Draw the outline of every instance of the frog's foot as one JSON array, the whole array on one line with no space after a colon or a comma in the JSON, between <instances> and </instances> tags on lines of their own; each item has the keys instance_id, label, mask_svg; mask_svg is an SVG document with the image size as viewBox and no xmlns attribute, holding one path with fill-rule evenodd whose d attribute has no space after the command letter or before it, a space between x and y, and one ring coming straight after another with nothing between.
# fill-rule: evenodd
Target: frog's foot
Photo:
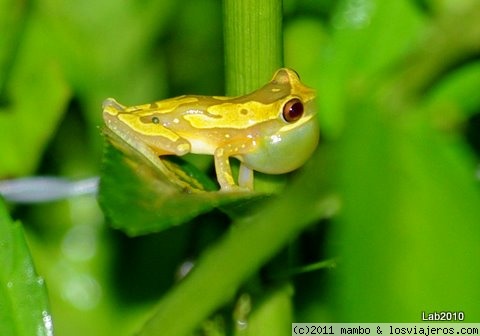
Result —
<instances>
[{"instance_id":1,"label":"frog's foot","mask_svg":"<svg viewBox=\"0 0 480 336\"><path fill-rule=\"evenodd\" d=\"M124 106L119 103L113 98L108 98L103 102L102 107L103 111L107 111L114 115L117 113L112 113L112 111L118 112L119 111L123 111L125 110L125 106Z\"/></svg>"}]
</instances>

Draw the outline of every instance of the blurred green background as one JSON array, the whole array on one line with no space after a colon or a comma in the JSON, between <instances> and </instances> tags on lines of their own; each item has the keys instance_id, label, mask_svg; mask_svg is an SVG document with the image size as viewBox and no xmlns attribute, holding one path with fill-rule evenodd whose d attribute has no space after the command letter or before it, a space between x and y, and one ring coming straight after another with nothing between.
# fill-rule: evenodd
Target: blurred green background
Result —
<instances>
[{"instance_id":1,"label":"blurred green background","mask_svg":"<svg viewBox=\"0 0 480 336\"><path fill-rule=\"evenodd\" d=\"M172 334L217 335L290 335L290 322L421 322L422 312L447 311L464 312L466 322L480 322L480 243L480 205L478 159L480 152L480 3L475 0L284 0L284 64L300 73L303 82L318 90L318 110L322 139L315 156L301 171L288 175L286 188L276 196L253 201L239 213L214 210L184 224L157 233L132 237L110 227L92 195L33 206L7 204L9 215L1 213L0 259L27 268L28 246L37 273L45 280L46 289L29 286L17 293L8 290L12 277L22 282L22 274L13 266L1 272L0 312L10 315L1 320L6 330L18 331L26 324L39 331L46 319L35 312L51 312L56 335L132 335L154 314L157 322L147 331L163 335L162 322L173 324ZM78 179L100 174L103 149L101 106L103 99L112 96L129 106L187 93L219 96L225 92L221 1L106 1L0 0L0 179L32 175L54 175ZM179 272L192 263L196 265L191 277L179 281ZM28 245L23 246L21 229L10 222L9 216L22 222ZM27 308L17 306L19 297L33 297ZM204 171L211 172L208 161L193 159Z\"/></svg>"}]
</instances>

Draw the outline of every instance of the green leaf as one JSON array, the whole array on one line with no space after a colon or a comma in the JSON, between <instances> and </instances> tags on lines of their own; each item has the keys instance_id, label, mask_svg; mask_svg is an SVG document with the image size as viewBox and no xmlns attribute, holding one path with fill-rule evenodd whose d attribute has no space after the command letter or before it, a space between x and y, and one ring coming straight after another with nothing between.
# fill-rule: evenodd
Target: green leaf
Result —
<instances>
[{"instance_id":1,"label":"green leaf","mask_svg":"<svg viewBox=\"0 0 480 336\"><path fill-rule=\"evenodd\" d=\"M158 50L159 36L166 36L176 5L175 1L170 0L156 1L147 1L140 3L122 2L107 0L94 4L89 1L60 2L53 0L40 0L38 6L33 6L44 22L42 28L49 31L43 34L43 44L51 43L55 56L61 64L61 68L70 85L87 123L90 140L95 146L99 159L101 152L101 139L98 135L98 127L101 123L101 103L108 97L114 97L123 102L137 103L156 100L165 94L167 85L165 64L166 48L163 44ZM37 50L33 50L30 54L35 55Z\"/></svg>"},{"instance_id":2,"label":"green leaf","mask_svg":"<svg viewBox=\"0 0 480 336\"><path fill-rule=\"evenodd\" d=\"M346 118L345 114L347 110L345 97L352 94L360 95L366 91L381 78L382 72L390 70L407 52L417 37L417 33L423 23L422 19L414 5L409 1L404 0L394 1L368 0L343 0L334 15L333 22L334 29L328 43L324 48L325 52L322 66L317 68L317 81L315 86L322 95L319 100L320 120L324 134L328 137L338 137L343 129Z\"/></svg>"},{"instance_id":3,"label":"green leaf","mask_svg":"<svg viewBox=\"0 0 480 336\"><path fill-rule=\"evenodd\" d=\"M53 335L53 328L51 316L49 312L47 294L43 279L36 274L21 224L17 222L12 222L8 215L4 203L0 200L0 262L2 266L0 270L0 335L9 335L25 336L38 335Z\"/></svg>"},{"instance_id":4,"label":"green leaf","mask_svg":"<svg viewBox=\"0 0 480 336\"><path fill-rule=\"evenodd\" d=\"M35 169L46 145L52 134L63 112L70 94L58 61L52 52L55 48L51 41L46 41L44 37L50 34L40 16L32 14L21 40L10 42L19 44L17 53L8 70L9 75L6 79L5 69L0 68L4 73L0 74L0 81L5 80L3 96L4 103L0 108L0 150L2 157L0 164L0 176L19 175L30 173Z\"/></svg>"},{"instance_id":5,"label":"green leaf","mask_svg":"<svg viewBox=\"0 0 480 336\"><path fill-rule=\"evenodd\" d=\"M117 149L108 142L106 148L100 186L100 203L106 214L112 221L112 225L132 236L161 231L175 225L183 223L199 215L218 207L233 214L241 212L243 207L248 206L254 200L259 200L267 195L249 192L228 192L210 191L215 189L215 185L202 173L192 166L178 159L169 160L152 158L155 164L150 160L110 133L109 138Z\"/></svg>"},{"instance_id":6,"label":"green leaf","mask_svg":"<svg viewBox=\"0 0 480 336\"><path fill-rule=\"evenodd\" d=\"M393 117L368 104L351 109L352 113L344 144L341 149L343 164L341 183L344 194L345 207L337 231L337 239L341 240L339 276L335 280L334 300L339 310L336 318L343 322L418 322L422 311L462 311L473 319L480 313L478 305L480 273L476 270L480 252L478 241L480 234L480 194L474 180L474 166L464 144L454 139L443 139L430 128L421 124L416 117Z\"/></svg>"},{"instance_id":7,"label":"green leaf","mask_svg":"<svg viewBox=\"0 0 480 336\"><path fill-rule=\"evenodd\" d=\"M0 0L0 31L2 31L2 39L0 39L0 92L1 104L6 103L7 96L6 98L5 86L9 76L12 65L16 57L19 41L24 28L27 15L27 11L28 7L24 4L14 0Z\"/></svg>"},{"instance_id":8,"label":"green leaf","mask_svg":"<svg viewBox=\"0 0 480 336\"><path fill-rule=\"evenodd\" d=\"M338 180L344 203L343 211L335 227L337 240L342 247L333 251L340 254L338 276L332 279L332 300L336 309L334 317L338 322L412 322L420 320L422 311L462 311L474 321L480 310L477 304L480 294L477 284L480 280L476 265L480 254L478 242L480 215L480 197L472 156L462 138L439 132L427 113L441 100L458 103L459 98L474 94L475 71L452 80L440 81L448 70L478 50L478 29L474 29L480 13L480 6L476 5L452 15L432 19L427 29L420 31L423 40L391 69L380 77L368 78L343 98L340 103L348 113L338 155L342 161ZM456 106L463 115L477 102L473 97ZM434 85L438 91L429 97L429 91ZM440 110L436 118L445 117Z\"/></svg>"},{"instance_id":9,"label":"green leaf","mask_svg":"<svg viewBox=\"0 0 480 336\"><path fill-rule=\"evenodd\" d=\"M470 63L454 72L448 74L437 86L430 95L428 102L429 108L436 124L443 128L451 128L453 126L463 125L470 116L476 113L480 110L480 95L478 95L478 89L480 86L480 62L476 62Z\"/></svg>"}]
</instances>

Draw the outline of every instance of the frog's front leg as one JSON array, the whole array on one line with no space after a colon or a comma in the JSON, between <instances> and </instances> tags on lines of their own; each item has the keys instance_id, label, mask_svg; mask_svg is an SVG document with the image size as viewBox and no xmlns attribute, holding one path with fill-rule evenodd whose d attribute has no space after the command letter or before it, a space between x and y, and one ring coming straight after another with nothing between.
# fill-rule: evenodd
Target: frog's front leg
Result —
<instances>
[{"instance_id":1,"label":"frog's front leg","mask_svg":"<svg viewBox=\"0 0 480 336\"><path fill-rule=\"evenodd\" d=\"M224 148L219 148L215 150L214 157L215 169L216 173L218 182L222 191L229 191L234 190L236 186L233 178L229 160L229 155L226 154Z\"/></svg>"},{"instance_id":2,"label":"frog's front leg","mask_svg":"<svg viewBox=\"0 0 480 336\"><path fill-rule=\"evenodd\" d=\"M222 191L249 190L253 190L253 171L242 163L240 167L239 180L239 185L236 185L232 174L229 158L233 156L240 155L252 149L253 144L243 143L239 144L231 143L224 146L217 148L214 153L215 168L218 182Z\"/></svg>"}]
</instances>

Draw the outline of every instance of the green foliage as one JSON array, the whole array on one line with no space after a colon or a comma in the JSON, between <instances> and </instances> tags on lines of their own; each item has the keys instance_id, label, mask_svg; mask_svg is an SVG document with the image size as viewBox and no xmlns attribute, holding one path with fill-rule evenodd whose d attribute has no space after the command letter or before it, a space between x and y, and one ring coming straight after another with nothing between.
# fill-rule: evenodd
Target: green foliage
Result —
<instances>
[{"instance_id":1,"label":"green foliage","mask_svg":"<svg viewBox=\"0 0 480 336\"><path fill-rule=\"evenodd\" d=\"M8 215L4 202L0 199L0 261L2 266L0 270L0 334L5 335L16 335L20 336L39 335L53 335L52 319L48 306L48 300L44 280L36 274L20 222L12 222Z\"/></svg>"},{"instance_id":2,"label":"green foliage","mask_svg":"<svg viewBox=\"0 0 480 336\"><path fill-rule=\"evenodd\" d=\"M0 153L0 177L13 177L28 174L58 174L76 177L99 173L103 161L100 201L104 214L90 197L39 206L11 207L12 217L20 217L25 227L12 223L1 205L0 254L4 266L1 271L0 333L49 334L44 322L51 310L56 335L156 334L189 335L202 332L206 335L288 335L290 322L419 322L423 311L464 311L467 322L480 322L479 317L480 200L477 171L479 148L478 118L480 110L479 77L480 6L477 1L285 0L283 28L275 21L259 36L225 38L226 66L223 70L222 9L218 1L145 1L59 2L41 0L34 3L0 0ZM283 29L284 65L294 68L306 84L317 89L322 142L313 157L300 171L283 178L287 186L276 194L217 194L209 158L191 156L181 160L166 161L160 171L130 149L107 146L101 161L101 100L111 96L129 105L187 93L221 95L225 72L229 90L241 92L260 83L281 58L278 36ZM223 28L234 36L235 18L241 26L249 16L239 16L240 7L224 7L230 25ZM29 258L28 246L37 270L47 283L49 301ZM234 69L254 69L238 84ZM178 270L193 264L194 268L187 276ZM243 54L233 53L240 44Z\"/></svg>"},{"instance_id":3,"label":"green foliage","mask_svg":"<svg viewBox=\"0 0 480 336\"><path fill-rule=\"evenodd\" d=\"M218 187L200 171L186 161L167 159L162 159L159 164L155 165L119 139L113 140L113 134L108 137L119 149L114 148L110 143L106 143L102 178L99 199L105 213L112 221L113 226L122 230L133 236L161 231L186 222L201 214L222 206L226 212L232 205L235 212L239 212L242 204L251 203L255 200L267 196L258 193L242 192L228 193L212 192ZM118 181L126 181L119 185Z\"/></svg>"},{"instance_id":4,"label":"green foliage","mask_svg":"<svg viewBox=\"0 0 480 336\"><path fill-rule=\"evenodd\" d=\"M15 1L1 1L0 6L1 10L0 19L2 30L2 40L0 47L0 96L1 100L0 111L0 150L3 154L3 158L0 164L0 176L26 174L32 171L39 161L44 147L57 126L69 96L68 86L57 61L53 59L55 44L51 41L46 41L44 37L48 32L40 17L34 14L29 15L28 8ZM43 127L37 127L40 122Z\"/></svg>"}]
</instances>

